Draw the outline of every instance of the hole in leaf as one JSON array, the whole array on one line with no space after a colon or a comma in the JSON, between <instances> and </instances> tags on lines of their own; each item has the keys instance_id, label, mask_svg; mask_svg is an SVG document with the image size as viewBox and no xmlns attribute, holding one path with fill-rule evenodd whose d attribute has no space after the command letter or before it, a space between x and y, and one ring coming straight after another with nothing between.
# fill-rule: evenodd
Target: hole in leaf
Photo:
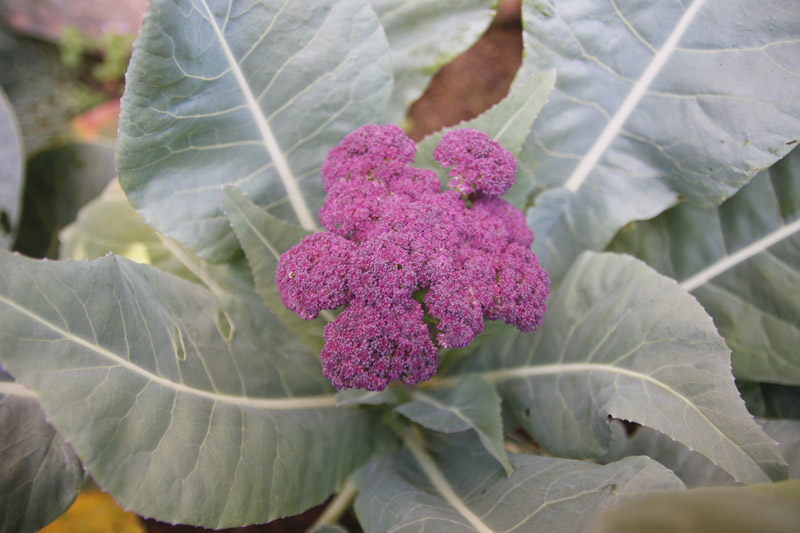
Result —
<instances>
[{"instance_id":1,"label":"hole in leaf","mask_svg":"<svg viewBox=\"0 0 800 533\"><path fill-rule=\"evenodd\" d=\"M170 333L171 339L176 356L179 361L186 361L186 352L185 345L182 333L180 329L174 322Z\"/></svg>"},{"instance_id":2,"label":"hole in leaf","mask_svg":"<svg viewBox=\"0 0 800 533\"><path fill-rule=\"evenodd\" d=\"M216 322L218 331L224 341L228 342L232 340L235 332L235 326L229 315L223 309L217 309L216 314Z\"/></svg>"}]
</instances>

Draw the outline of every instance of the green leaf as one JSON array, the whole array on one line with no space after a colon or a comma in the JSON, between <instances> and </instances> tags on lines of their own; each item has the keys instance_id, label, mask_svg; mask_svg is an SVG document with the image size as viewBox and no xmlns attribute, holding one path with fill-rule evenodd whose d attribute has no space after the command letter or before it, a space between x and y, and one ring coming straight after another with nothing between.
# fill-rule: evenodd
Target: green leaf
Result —
<instances>
[{"instance_id":1,"label":"green leaf","mask_svg":"<svg viewBox=\"0 0 800 533\"><path fill-rule=\"evenodd\" d=\"M411 439L407 451L374 459L357 473L354 480L360 491L355 503L356 512L366 533L423 531L448 532L478 531L484 533L512 531L585 531L591 519L597 512L633 495L654 490L683 488L681 482L664 467L645 457L629 458L611 465L601 466L586 462L538 456L510 454L514 472L509 478L478 441L467 433L436 438L430 453Z\"/></svg>"},{"instance_id":2,"label":"green leaf","mask_svg":"<svg viewBox=\"0 0 800 533\"><path fill-rule=\"evenodd\" d=\"M120 120L117 161L121 183L132 202L149 224L213 262L225 261L239 248L223 214L218 188L230 183L251 194L254 203L268 208L278 218L297 222L308 231L317 228L315 213L325 196L317 171L328 150L354 128L381 115L392 88L388 46L376 16L366 0L266 3L249 0L233 3L220 0L152 0L128 70Z\"/></svg>"},{"instance_id":3,"label":"green leaf","mask_svg":"<svg viewBox=\"0 0 800 533\"><path fill-rule=\"evenodd\" d=\"M99 195L115 175L112 149L106 145L88 144L70 144L37 154L28 161L26 175L22 213L14 249L29 256L54 258L58 257L58 232L75 219L81 207Z\"/></svg>"},{"instance_id":4,"label":"green leaf","mask_svg":"<svg viewBox=\"0 0 800 533\"><path fill-rule=\"evenodd\" d=\"M766 383L743 382L737 379L737 386L740 390L749 412L758 417L800 419L800 387L796 387Z\"/></svg>"},{"instance_id":5,"label":"green leaf","mask_svg":"<svg viewBox=\"0 0 800 533\"><path fill-rule=\"evenodd\" d=\"M767 420L763 419L758 421L762 426L764 431L778 442L781 453L788 465L788 475L790 479L796 479L800 478L800 421L794 420Z\"/></svg>"},{"instance_id":6,"label":"green leaf","mask_svg":"<svg viewBox=\"0 0 800 533\"><path fill-rule=\"evenodd\" d=\"M563 187L570 197L556 213L549 209L545 198L537 199L531 218L540 219L539 209L550 210L551 221L533 229L537 236L533 249L552 278L560 279L583 249L603 249L620 227L633 220L651 218L684 197L706 206L721 203L757 173L785 155L800 136L800 67L796 60L800 53L797 31L800 13L791 2L770 3L759 0L695 0L691 2L610 2L603 0L565 0L557 2L523 1L524 55L522 73L554 67L560 76L552 98L538 119L521 157L518 190L532 196L542 188Z\"/></svg>"},{"instance_id":7,"label":"green leaf","mask_svg":"<svg viewBox=\"0 0 800 533\"><path fill-rule=\"evenodd\" d=\"M772 533L794 533L800 520L800 507L796 504L800 498L800 481L787 481L772 484L738 487L701 488L687 491L652 494L629 502L600 517L591 530L600 533L648 533L656 531L679 531L683 533L750 533L756 531L768 531Z\"/></svg>"},{"instance_id":8,"label":"green leaf","mask_svg":"<svg viewBox=\"0 0 800 533\"><path fill-rule=\"evenodd\" d=\"M698 453L690 451L686 446L655 430L645 427L637 427L633 436L627 437L623 424L619 421L612 421L611 426L613 436L610 444L608 453L601 458L602 463L611 463L620 460L625 457L645 455L665 466L679 477L688 488L707 486L730 485L736 484L732 476L703 456Z\"/></svg>"},{"instance_id":9,"label":"green leaf","mask_svg":"<svg viewBox=\"0 0 800 533\"><path fill-rule=\"evenodd\" d=\"M408 393L405 387L391 385L382 391L369 391L357 389L348 389L340 390L336 395L336 400L337 406L356 405L395 405L403 401L408 401Z\"/></svg>"},{"instance_id":10,"label":"green leaf","mask_svg":"<svg viewBox=\"0 0 800 533\"><path fill-rule=\"evenodd\" d=\"M80 209L74 222L63 229L59 234L60 245L59 257L75 259L96 259L110 253L120 255L137 262L152 265L162 270L192 281L200 281L175 254L179 246L161 238L153 229L146 225L137 212L133 209L119 185L118 180L113 179L100 196L90 201Z\"/></svg>"},{"instance_id":11,"label":"green leaf","mask_svg":"<svg viewBox=\"0 0 800 533\"><path fill-rule=\"evenodd\" d=\"M0 248L6 249L10 247L17 224L19 215L22 191L23 169L23 149L14 111L1 87L0 90Z\"/></svg>"},{"instance_id":12,"label":"green leaf","mask_svg":"<svg viewBox=\"0 0 800 533\"><path fill-rule=\"evenodd\" d=\"M322 333L326 318L333 317L329 312L320 313L322 317L311 321L302 320L293 312L285 308L280 298L275 282L275 274L278 261L281 255L301 240L308 232L298 226L280 220L255 205L246 194L234 187L224 187L223 192L223 207L238 240L247 257L255 282L255 289L265 303L281 322L289 328L318 353L323 344Z\"/></svg>"},{"instance_id":13,"label":"green leaf","mask_svg":"<svg viewBox=\"0 0 800 533\"><path fill-rule=\"evenodd\" d=\"M644 427L637 428L632 436L628 437L622 424L618 421L614 421L611 426L613 435L609 451L602 459L604 463L616 461L624 457L635 455L646 455L666 466L672 471L690 488L719 485L735 485L732 477L700 454L690 451L686 447L657 431ZM756 419L757 424L762 427L763 431L778 442L781 455L788 465L789 478L800 478L800 421L788 420Z\"/></svg>"},{"instance_id":14,"label":"green leaf","mask_svg":"<svg viewBox=\"0 0 800 533\"><path fill-rule=\"evenodd\" d=\"M630 253L641 258L658 271L677 279L682 287L692 292L711 315L733 353L733 368L735 376L745 380L800 385L800 262L800 151L796 150L767 171L762 172L719 208L705 209L684 204L670 210L652 220L638 223L622 231L610 245L611 250Z\"/></svg>"},{"instance_id":15,"label":"green leaf","mask_svg":"<svg viewBox=\"0 0 800 533\"><path fill-rule=\"evenodd\" d=\"M198 257L172 240L161 236L145 223L129 203L116 178L110 183L99 197L89 202L79 210L76 221L65 228L59 234L61 245L59 257L74 259L95 259L110 253L120 255L138 263L149 264L161 270L202 285L218 294L229 293L245 300L259 300L253 289L252 273L243 258L223 265L214 265ZM224 314L218 314L218 322L223 328L226 320ZM315 346L320 340L315 338Z\"/></svg>"},{"instance_id":16,"label":"green leaf","mask_svg":"<svg viewBox=\"0 0 800 533\"><path fill-rule=\"evenodd\" d=\"M690 451L686 447L657 431L644 427L637 428L632 436L628 437L623 426L618 420L611 424L613 436L608 452L602 459L603 463L616 461L624 457L635 455L646 455L666 466L672 471L690 488L719 485L735 485L732 477L700 454ZM756 419L757 424L762 427L763 431L778 442L781 455L788 465L789 478L800 478L800 421L790 420Z\"/></svg>"},{"instance_id":17,"label":"green leaf","mask_svg":"<svg viewBox=\"0 0 800 533\"><path fill-rule=\"evenodd\" d=\"M526 138L535 119L547 102L556 80L555 70L535 73L514 89L500 102L474 119L463 122L452 128L447 128L428 136L419 143L415 162L416 166L433 170L438 173L441 183L445 186L449 179L446 171L433 157L433 151L445 133L454 129L469 128L481 130L517 156ZM508 200L513 202L519 199L514 187L508 194Z\"/></svg>"},{"instance_id":18,"label":"green leaf","mask_svg":"<svg viewBox=\"0 0 800 533\"><path fill-rule=\"evenodd\" d=\"M786 470L774 441L761 432L747 411L731 376L729 351L702 307L673 281L662 276L639 261L626 255L585 253L579 258L550 302L541 328L530 335L511 330L504 339L478 345L452 372L477 372L493 383L533 439L554 455L569 457L597 457L606 451L611 435L607 416L633 421L662 432L703 455L742 482L750 483L785 477Z\"/></svg>"},{"instance_id":19,"label":"green leaf","mask_svg":"<svg viewBox=\"0 0 800 533\"><path fill-rule=\"evenodd\" d=\"M334 393L321 373L318 360L261 305L246 305L228 296L216 296L201 287L113 255L93 262L39 262L0 252L0 362L21 382L36 392L49 421L69 440L96 482L129 510L164 521L196 524L216 528L263 522L300 512L322 501L341 486L349 473L367 459L380 432L373 415L355 408L336 409ZM227 327L221 327L219 316L225 316Z\"/></svg>"},{"instance_id":20,"label":"green leaf","mask_svg":"<svg viewBox=\"0 0 800 533\"><path fill-rule=\"evenodd\" d=\"M491 23L498 0L463 0L456 2L445 0L370 0L386 33L391 51L392 66L395 80L390 103L385 118L388 122L400 123L405 116L409 104L420 97L435 73L477 41Z\"/></svg>"},{"instance_id":21,"label":"green leaf","mask_svg":"<svg viewBox=\"0 0 800 533\"><path fill-rule=\"evenodd\" d=\"M3 429L0 435L0 533L25 533L39 530L65 511L74 500L84 480L85 475L79 460L70 446L47 422L37 400L35 393L14 381L12 377L0 370L0 425Z\"/></svg>"},{"instance_id":22,"label":"green leaf","mask_svg":"<svg viewBox=\"0 0 800 533\"><path fill-rule=\"evenodd\" d=\"M471 429L475 430L486 449L502 466L509 477L513 470L505 449L501 413L501 400L493 386L477 375L468 375L450 391L428 391L414 390L411 394L411 401L396 407L396 411L429 429L446 433L462 432Z\"/></svg>"}]
</instances>

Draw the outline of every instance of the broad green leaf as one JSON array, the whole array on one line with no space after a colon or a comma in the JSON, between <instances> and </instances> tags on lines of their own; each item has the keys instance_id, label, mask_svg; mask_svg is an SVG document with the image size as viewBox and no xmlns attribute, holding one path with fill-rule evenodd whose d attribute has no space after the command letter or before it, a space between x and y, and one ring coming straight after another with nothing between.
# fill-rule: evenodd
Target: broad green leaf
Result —
<instances>
[{"instance_id":1,"label":"broad green leaf","mask_svg":"<svg viewBox=\"0 0 800 533\"><path fill-rule=\"evenodd\" d=\"M702 205L718 204L746 183L755 173L783 157L800 136L800 42L797 38L800 16L795 0L695 0L687 2L611 2L604 0L523 1L524 55L522 73L555 67L559 77L552 99L539 117L521 155L518 190L532 196L542 188L563 187L569 197L556 212L548 207L549 197L538 197L530 218L541 219L540 210L549 210L550 222L532 228L538 237L532 248L553 278L560 279L583 249L603 249L620 227L633 220L651 218L672 205L682 196Z\"/></svg>"},{"instance_id":2,"label":"broad green leaf","mask_svg":"<svg viewBox=\"0 0 800 533\"><path fill-rule=\"evenodd\" d=\"M14 111L1 87L0 89L0 248L5 249L10 247L19 216L22 191L23 169L23 149Z\"/></svg>"},{"instance_id":3,"label":"broad green leaf","mask_svg":"<svg viewBox=\"0 0 800 533\"><path fill-rule=\"evenodd\" d=\"M673 491L649 495L630 501L600 517L591 530L598 533L642 533L679 531L683 533L751 533L757 531L776 533L795 533L800 522L800 507L796 504L800 499L800 481L793 480L771 484L737 487L700 488L681 492Z\"/></svg>"},{"instance_id":4,"label":"broad green leaf","mask_svg":"<svg viewBox=\"0 0 800 533\"><path fill-rule=\"evenodd\" d=\"M380 432L372 415L356 408L336 409L334 393L321 373L318 360L262 306L212 294L201 287L143 265L113 256L90 262L39 262L0 252L0 361L19 381L36 392L49 421L69 440L93 478L126 508L164 521L196 524L214 528L262 522L297 513L319 503L339 488L347 476L368 457Z\"/></svg>"},{"instance_id":5,"label":"broad green leaf","mask_svg":"<svg viewBox=\"0 0 800 533\"><path fill-rule=\"evenodd\" d=\"M639 427L632 436L628 437L622 424L618 421L612 421L611 426L613 436L607 453L601 459L602 464L618 461L625 457L645 455L662 464L677 475L688 488L707 486L732 485L736 484L732 476L700 454L690 451L686 446L655 430L645 427Z\"/></svg>"},{"instance_id":6,"label":"broad green leaf","mask_svg":"<svg viewBox=\"0 0 800 533\"><path fill-rule=\"evenodd\" d=\"M630 253L642 259L655 269L676 279L684 289L692 292L711 315L732 351L733 371L738 379L800 386L800 229L800 151L796 150L766 171L762 172L719 208L705 209L685 204L669 210L652 220L637 223L623 230L610 245L611 250Z\"/></svg>"},{"instance_id":7,"label":"broad green leaf","mask_svg":"<svg viewBox=\"0 0 800 533\"><path fill-rule=\"evenodd\" d=\"M505 449L501 413L501 400L493 386L477 375L468 375L450 391L423 391L418 389L411 392L411 401L398 406L394 410L429 429L447 433L475 430L485 448L502 466L509 476L512 472L512 467Z\"/></svg>"},{"instance_id":8,"label":"broad green leaf","mask_svg":"<svg viewBox=\"0 0 800 533\"><path fill-rule=\"evenodd\" d=\"M448 181L447 171L433 158L433 151L445 133L454 129L469 128L481 130L517 156L526 138L535 119L547 102L556 81L556 71L550 70L536 73L517 86L500 102L474 119L463 122L452 128L448 128L428 136L419 143L415 163L417 167L435 170L444 186ZM517 195L510 192L508 199L513 202L517 199Z\"/></svg>"},{"instance_id":9,"label":"broad green leaf","mask_svg":"<svg viewBox=\"0 0 800 533\"><path fill-rule=\"evenodd\" d=\"M407 401L409 396L406 388L398 385L392 386L391 385L382 391L369 391L358 389L348 389L340 390L336 395L336 400L337 406L356 405L395 405L403 401Z\"/></svg>"},{"instance_id":10,"label":"broad green leaf","mask_svg":"<svg viewBox=\"0 0 800 533\"><path fill-rule=\"evenodd\" d=\"M109 146L94 144L69 144L35 155L28 161L20 223L14 249L29 256L54 258L58 257L58 232L75 219L81 207L99 195L115 175L112 150Z\"/></svg>"},{"instance_id":11,"label":"broad green leaf","mask_svg":"<svg viewBox=\"0 0 800 533\"><path fill-rule=\"evenodd\" d=\"M254 204L246 194L234 187L224 187L223 192L223 209L247 258L255 281L255 289L265 303L281 322L304 340L317 354L323 345L322 332L326 318L332 319L333 315L325 310L320 317L312 321L302 320L293 312L285 308L281 301L275 282L275 274L278 261L281 255L301 240L308 232L293 224L285 222L271 215Z\"/></svg>"},{"instance_id":12,"label":"broad green leaf","mask_svg":"<svg viewBox=\"0 0 800 533\"><path fill-rule=\"evenodd\" d=\"M749 412L758 417L795 419L800 420L800 387L789 386L767 383L743 382L737 379L737 386L740 390Z\"/></svg>"},{"instance_id":13,"label":"broad green leaf","mask_svg":"<svg viewBox=\"0 0 800 533\"><path fill-rule=\"evenodd\" d=\"M411 102L419 98L436 72L476 42L488 27L495 13L498 0L463 0L456 2L445 0L371 0L372 7L376 10L389 42L394 79L394 85L389 108L385 114L387 122L401 123Z\"/></svg>"},{"instance_id":14,"label":"broad green leaf","mask_svg":"<svg viewBox=\"0 0 800 533\"><path fill-rule=\"evenodd\" d=\"M477 531L481 533L517 531L588 531L587 526L596 513L634 495L657 490L683 488L681 482L665 468L646 457L628 458L610 465L602 466L586 462L529 455L510 454L515 473L508 477L477 440L468 433L437 438L430 453L413 441L409 441L409 449L401 453L378 457L356 473L355 481L360 491L355 503L356 512L366 533L395 532L458 532Z\"/></svg>"},{"instance_id":15,"label":"broad green leaf","mask_svg":"<svg viewBox=\"0 0 800 533\"><path fill-rule=\"evenodd\" d=\"M63 259L95 259L110 253L120 255L133 261L154 266L158 269L205 286L217 294L230 293L246 300L259 299L253 290L252 276L249 267L243 259L220 265L211 264L195 255L172 240L161 236L143 221L141 216L132 208L116 179L110 183L99 197L89 202L79 210L76 221L65 228L59 234L61 245L59 256ZM220 315L220 320L225 321L224 316Z\"/></svg>"},{"instance_id":16,"label":"broad green leaf","mask_svg":"<svg viewBox=\"0 0 800 533\"><path fill-rule=\"evenodd\" d=\"M117 161L121 183L132 202L150 225L212 261L225 261L239 248L222 212L219 187L230 183L249 193L256 204L267 208L277 217L298 223L309 231L318 227L314 213L321 205L325 194L317 172L327 152L354 128L381 115L392 88L388 46L376 16L366 0L266 3L253 0L234 2L219 0L152 0L128 70L120 120Z\"/></svg>"},{"instance_id":17,"label":"broad green leaf","mask_svg":"<svg viewBox=\"0 0 800 533\"><path fill-rule=\"evenodd\" d=\"M794 420L766 420L762 419L757 421L762 425L764 431L778 442L781 453L788 465L788 475L790 479L800 479L800 421Z\"/></svg>"},{"instance_id":18,"label":"broad green leaf","mask_svg":"<svg viewBox=\"0 0 800 533\"><path fill-rule=\"evenodd\" d=\"M646 455L666 466L672 471L690 488L719 485L735 485L732 477L700 454L690 451L686 447L661 433L646 427L637 428L635 433L630 437L626 436L624 428L618 420L612 423L613 436L608 453L601 459L604 463L618 460L624 457L635 455ZM762 427L765 433L777 441L782 456L788 465L789 478L800 478L800 421L788 420L756 419L757 424Z\"/></svg>"},{"instance_id":19,"label":"broad green leaf","mask_svg":"<svg viewBox=\"0 0 800 533\"><path fill-rule=\"evenodd\" d=\"M22 533L38 531L66 510L73 502L84 480L85 475L79 460L70 446L45 419L34 392L15 382L12 377L0 370L0 435L0 533Z\"/></svg>"},{"instance_id":20,"label":"broad green leaf","mask_svg":"<svg viewBox=\"0 0 800 533\"><path fill-rule=\"evenodd\" d=\"M511 330L504 338L478 345L452 372L477 372L494 384L532 438L554 455L569 457L596 457L605 453L611 436L608 415L654 428L709 458L739 481L750 483L785 477L785 467L773 440L761 432L747 411L731 376L729 351L702 307L673 281L656 273L643 263L626 255L583 253L549 303L542 327L530 335Z\"/></svg>"},{"instance_id":21,"label":"broad green leaf","mask_svg":"<svg viewBox=\"0 0 800 533\"><path fill-rule=\"evenodd\" d=\"M78 260L99 258L109 253L120 255L137 262L152 265L162 270L193 281L200 281L175 254L179 247L161 238L153 229L146 225L137 212L133 209L119 185L118 180L113 179L100 196L90 201L80 209L74 222L63 229L59 234L60 245L59 258L69 258Z\"/></svg>"}]
</instances>

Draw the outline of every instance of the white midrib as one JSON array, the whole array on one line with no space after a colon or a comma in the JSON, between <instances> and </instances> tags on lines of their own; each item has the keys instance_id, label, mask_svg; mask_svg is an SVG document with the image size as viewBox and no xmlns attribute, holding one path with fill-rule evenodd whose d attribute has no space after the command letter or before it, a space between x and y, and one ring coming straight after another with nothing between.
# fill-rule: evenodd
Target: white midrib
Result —
<instances>
[{"instance_id":1,"label":"white midrib","mask_svg":"<svg viewBox=\"0 0 800 533\"><path fill-rule=\"evenodd\" d=\"M712 264L685 280L680 282L680 286L690 292L706 283L715 277L752 257L762 252L771 246L799 231L800 231L800 218L790 224L786 225L730 255Z\"/></svg>"},{"instance_id":2,"label":"white midrib","mask_svg":"<svg viewBox=\"0 0 800 533\"><path fill-rule=\"evenodd\" d=\"M564 188L574 193L579 189L612 142L616 138L625 122L636 107L657 75L666 63L672 53L676 48L678 43L706 0L695 0L685 12L662 47L653 58L642 75L628 94L622 104L589 150L564 184Z\"/></svg>"},{"instance_id":3,"label":"white midrib","mask_svg":"<svg viewBox=\"0 0 800 533\"><path fill-rule=\"evenodd\" d=\"M0 395L4 395L31 398L38 398L37 394L23 385L15 382L0 382Z\"/></svg>"},{"instance_id":4,"label":"white midrib","mask_svg":"<svg viewBox=\"0 0 800 533\"><path fill-rule=\"evenodd\" d=\"M252 114L265 145L286 190L287 196L298 218L300 225L308 231L316 231L318 227L300 190L296 179L276 139L268 122L224 36L207 2L203 0L202 3L206 10L209 21L215 33L233 74L245 98L246 103Z\"/></svg>"},{"instance_id":5,"label":"white midrib","mask_svg":"<svg viewBox=\"0 0 800 533\"><path fill-rule=\"evenodd\" d=\"M261 398L252 398L215 393L198 389L172 381L152 373L138 366L103 347L92 343L61 328L49 322L42 317L1 295L0 301L20 313L46 327L68 341L88 349L113 362L115 366L124 368L144 377L150 381L178 392L192 395L223 403L252 408L270 410L289 410L336 407L335 396L331 395L273 399Z\"/></svg>"},{"instance_id":6,"label":"white midrib","mask_svg":"<svg viewBox=\"0 0 800 533\"><path fill-rule=\"evenodd\" d=\"M453 489L450 484L431 458L414 438L410 436L405 436L404 441L419 465L423 472L428 478L434 487L445 500L450 505L460 514L480 533L495 533L479 519L464 503L458 496Z\"/></svg>"}]
</instances>

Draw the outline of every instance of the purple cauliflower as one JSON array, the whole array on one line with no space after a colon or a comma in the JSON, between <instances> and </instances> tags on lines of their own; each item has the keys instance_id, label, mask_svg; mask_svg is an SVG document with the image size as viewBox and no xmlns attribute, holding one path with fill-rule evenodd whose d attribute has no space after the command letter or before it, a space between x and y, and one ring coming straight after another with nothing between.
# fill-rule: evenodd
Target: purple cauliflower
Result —
<instances>
[{"instance_id":1,"label":"purple cauliflower","mask_svg":"<svg viewBox=\"0 0 800 533\"><path fill-rule=\"evenodd\" d=\"M452 166L450 187L456 190L443 191L434 172L410 167L417 146L394 125L370 125L355 130L330 152L320 171L327 196L318 218L328 231L308 236L281 257L275 278L283 304L304 319L316 318L321 310L347 306L324 330L325 344L321 353L323 372L337 388L383 389L395 379L409 385L432 378L437 368L437 348L465 347L483 330L483 319L502 320L527 333L540 326L550 282L529 247L534 239L522 213L500 197L514 182L515 158L481 131L459 129L445 135L433 155L443 166Z\"/></svg>"}]
</instances>

